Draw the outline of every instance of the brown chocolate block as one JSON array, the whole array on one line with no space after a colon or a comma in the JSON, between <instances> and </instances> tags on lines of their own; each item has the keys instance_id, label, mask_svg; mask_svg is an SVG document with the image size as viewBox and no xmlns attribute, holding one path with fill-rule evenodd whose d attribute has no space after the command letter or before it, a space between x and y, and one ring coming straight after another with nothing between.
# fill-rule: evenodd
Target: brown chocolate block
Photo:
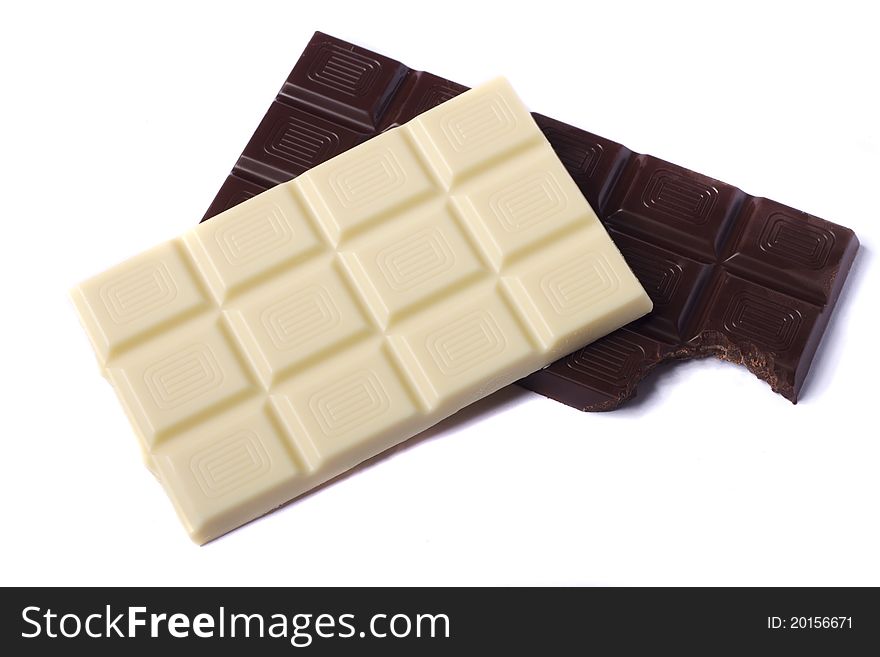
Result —
<instances>
[{"instance_id":1,"label":"brown chocolate block","mask_svg":"<svg viewBox=\"0 0 880 657\"><path fill-rule=\"evenodd\" d=\"M635 394L638 382L663 361L713 355L743 365L795 403L859 245L851 230L767 199L753 197L728 184L653 157L634 153L620 144L536 113L535 119L654 302L653 313L525 378L520 385L586 411L612 410ZM326 160L465 91L465 87L321 33L315 34L206 214L208 218L272 186L288 180Z\"/></svg>"}]
</instances>

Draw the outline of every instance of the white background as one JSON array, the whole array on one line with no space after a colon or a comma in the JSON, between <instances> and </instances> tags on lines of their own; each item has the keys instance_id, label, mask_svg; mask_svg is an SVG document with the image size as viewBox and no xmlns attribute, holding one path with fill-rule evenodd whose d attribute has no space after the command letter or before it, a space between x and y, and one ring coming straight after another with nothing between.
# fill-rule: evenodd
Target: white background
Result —
<instances>
[{"instance_id":1,"label":"white background","mask_svg":"<svg viewBox=\"0 0 880 657\"><path fill-rule=\"evenodd\" d=\"M0 32L0 179L2 186L0 369L0 498L2 505L1 584L404 584L794 584L880 585L880 448L875 427L878 402L878 186L880 167L878 17L838 2L810 9L806 4L737 3L729 6L570 2L441 2L390 2L378 13L367 1L314 3L145 3L140 11L125 3L17 3L4 10ZM66 292L72 285L197 223L314 30L319 29L470 86L506 74L530 108L855 229L863 245L797 407L743 369L711 360L664 367L642 386L639 401L611 414L583 414L523 390L507 389L448 420L387 458L203 548L189 542L160 486L142 465L136 440L111 388L101 377Z\"/></svg>"}]
</instances>

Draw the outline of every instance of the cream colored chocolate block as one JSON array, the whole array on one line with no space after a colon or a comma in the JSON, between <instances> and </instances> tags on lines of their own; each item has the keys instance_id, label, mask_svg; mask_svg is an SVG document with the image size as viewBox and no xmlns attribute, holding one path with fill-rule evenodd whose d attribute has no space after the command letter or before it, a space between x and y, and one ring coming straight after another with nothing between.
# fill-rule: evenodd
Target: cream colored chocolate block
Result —
<instances>
[{"instance_id":1,"label":"cream colored chocolate block","mask_svg":"<svg viewBox=\"0 0 880 657\"><path fill-rule=\"evenodd\" d=\"M398 443L401 433L418 431L422 421L409 384L398 370L382 340L369 340L315 369L312 376L294 379L279 387L273 400L283 421L311 469L320 473L323 469L338 473Z\"/></svg>"},{"instance_id":2,"label":"cream colored chocolate block","mask_svg":"<svg viewBox=\"0 0 880 657\"><path fill-rule=\"evenodd\" d=\"M478 170L485 170L487 164L491 165L507 154L537 143L547 143L540 131L536 131L534 122L515 95L511 94L509 86L496 81L480 88L479 98L473 97L464 103L446 104L442 112L426 112L406 125L424 155L446 188L451 188Z\"/></svg>"},{"instance_id":3,"label":"cream colored chocolate block","mask_svg":"<svg viewBox=\"0 0 880 657\"><path fill-rule=\"evenodd\" d=\"M432 317L421 317L391 334L389 338L404 368L426 406L433 411L451 404L461 406L488 394L487 387L496 389L507 383L505 379L510 369L528 365L533 362L536 349L520 319L502 295L497 280L471 287L465 295L449 299L433 308Z\"/></svg>"},{"instance_id":4,"label":"cream colored chocolate block","mask_svg":"<svg viewBox=\"0 0 880 657\"><path fill-rule=\"evenodd\" d=\"M321 248L322 244L306 217L305 212L293 189L284 184L263 193L249 205L246 211L231 215L224 213L205 225L205 229L185 234L183 238L199 270L218 303L222 303L245 286L275 271L293 265Z\"/></svg>"},{"instance_id":5,"label":"cream colored chocolate block","mask_svg":"<svg viewBox=\"0 0 880 657\"><path fill-rule=\"evenodd\" d=\"M467 237L457 225L450 208L444 203L428 204L403 217L380 235L376 235L361 248L342 252L341 257L352 279L358 287L377 323L384 329L419 306L428 303L454 286L461 286L484 273L483 265Z\"/></svg>"},{"instance_id":6,"label":"cream colored chocolate block","mask_svg":"<svg viewBox=\"0 0 880 657\"><path fill-rule=\"evenodd\" d=\"M266 389L323 357L343 348L345 344L365 336L372 328L347 287L338 264L327 258L318 258L312 267L305 266L279 275L276 284L257 290L240 304L224 312L233 333Z\"/></svg>"},{"instance_id":7,"label":"cream colored chocolate block","mask_svg":"<svg viewBox=\"0 0 880 657\"><path fill-rule=\"evenodd\" d=\"M334 158L324 166L316 167L300 178L298 187L311 206L315 218L333 245L338 246L357 233L362 232L373 223L402 207L414 205L437 190L410 143L404 130L392 130Z\"/></svg>"},{"instance_id":8,"label":"cream colored chocolate block","mask_svg":"<svg viewBox=\"0 0 880 657\"><path fill-rule=\"evenodd\" d=\"M176 431L208 414L256 392L250 373L239 360L238 347L214 317L204 317L156 336L148 345L123 353L108 366L107 373L145 446L149 449Z\"/></svg>"},{"instance_id":9,"label":"cream colored chocolate block","mask_svg":"<svg viewBox=\"0 0 880 657\"><path fill-rule=\"evenodd\" d=\"M543 348L568 353L613 331L617 312L638 312L643 300L635 298L621 308L619 296L620 288L628 282L629 271L625 261L614 252L609 251L607 234L598 222L591 226L581 226L566 238L558 240L505 270L501 280L504 288L537 337Z\"/></svg>"},{"instance_id":10,"label":"cream colored chocolate block","mask_svg":"<svg viewBox=\"0 0 880 657\"><path fill-rule=\"evenodd\" d=\"M299 464L284 432L271 406L263 400L232 415L222 414L156 449L154 459L156 469L190 535L218 535L231 525L239 524L242 516L256 517L290 499L291 484L306 476L303 465ZM235 498L234 506L228 502Z\"/></svg>"},{"instance_id":11,"label":"cream colored chocolate block","mask_svg":"<svg viewBox=\"0 0 880 657\"><path fill-rule=\"evenodd\" d=\"M177 242L169 242L148 251L82 284L72 291L82 322L86 328L100 362L104 363L119 352L174 322L208 308L210 303L193 271L184 251Z\"/></svg>"},{"instance_id":12,"label":"cream colored chocolate block","mask_svg":"<svg viewBox=\"0 0 880 657\"><path fill-rule=\"evenodd\" d=\"M492 178L476 178L459 187L452 196L452 202L464 218L486 257L497 272L531 250L541 249L546 241L564 232L591 225L599 225L598 219L567 172L559 167L559 160L548 143L544 142L529 150L529 157L515 159L495 166ZM506 181L502 185L497 184L499 179Z\"/></svg>"},{"instance_id":13,"label":"cream colored chocolate block","mask_svg":"<svg viewBox=\"0 0 880 657\"><path fill-rule=\"evenodd\" d=\"M504 79L495 81L462 95L200 225L184 234L80 285L71 293L98 357L132 421L152 469L157 473L194 541L206 542L267 512L419 432L465 406L650 311L650 301L524 107Z\"/></svg>"}]
</instances>

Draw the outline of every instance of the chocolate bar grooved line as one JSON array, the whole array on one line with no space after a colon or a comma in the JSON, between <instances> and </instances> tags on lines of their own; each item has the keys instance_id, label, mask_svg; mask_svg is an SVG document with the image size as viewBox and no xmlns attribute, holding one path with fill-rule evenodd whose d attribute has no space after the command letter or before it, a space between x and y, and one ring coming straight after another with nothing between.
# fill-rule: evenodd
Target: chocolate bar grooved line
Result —
<instances>
[{"instance_id":1,"label":"chocolate bar grooved line","mask_svg":"<svg viewBox=\"0 0 880 657\"><path fill-rule=\"evenodd\" d=\"M795 403L859 246L853 231L765 198L755 198L730 185L650 156L635 153L615 142L536 113L535 120L654 302L654 312L523 379L519 384L584 411L613 410L636 393L637 383L660 363L713 355L745 366L786 398ZM465 87L321 33L316 32L206 214L204 220L335 155L464 92Z\"/></svg>"},{"instance_id":2,"label":"chocolate bar grooved line","mask_svg":"<svg viewBox=\"0 0 880 657\"><path fill-rule=\"evenodd\" d=\"M418 433L465 406L648 312L652 303L545 138L506 81L497 80L466 93L245 202L173 239L81 284L71 294L101 364L127 412L149 461L193 539L203 543L263 514ZM339 93L360 93L369 88L346 76ZM336 111L352 123L369 119L370 112ZM381 69L369 74L381 81Z\"/></svg>"}]
</instances>

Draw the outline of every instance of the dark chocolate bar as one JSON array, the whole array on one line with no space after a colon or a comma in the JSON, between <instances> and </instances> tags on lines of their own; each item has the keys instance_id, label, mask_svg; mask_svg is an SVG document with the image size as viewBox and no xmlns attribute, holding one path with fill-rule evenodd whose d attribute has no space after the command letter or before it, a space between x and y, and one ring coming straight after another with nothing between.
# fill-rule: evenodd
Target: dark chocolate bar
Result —
<instances>
[{"instance_id":1,"label":"dark chocolate bar","mask_svg":"<svg viewBox=\"0 0 880 657\"><path fill-rule=\"evenodd\" d=\"M527 388L585 411L611 410L635 395L637 383L661 362L713 355L745 366L786 398L795 403L859 245L855 234L848 229L664 161L630 151L622 145L539 114L533 116L654 302L654 312L519 381ZM321 33L316 32L206 214L207 219L457 95L468 88L425 72L410 70L401 63Z\"/></svg>"}]
</instances>

